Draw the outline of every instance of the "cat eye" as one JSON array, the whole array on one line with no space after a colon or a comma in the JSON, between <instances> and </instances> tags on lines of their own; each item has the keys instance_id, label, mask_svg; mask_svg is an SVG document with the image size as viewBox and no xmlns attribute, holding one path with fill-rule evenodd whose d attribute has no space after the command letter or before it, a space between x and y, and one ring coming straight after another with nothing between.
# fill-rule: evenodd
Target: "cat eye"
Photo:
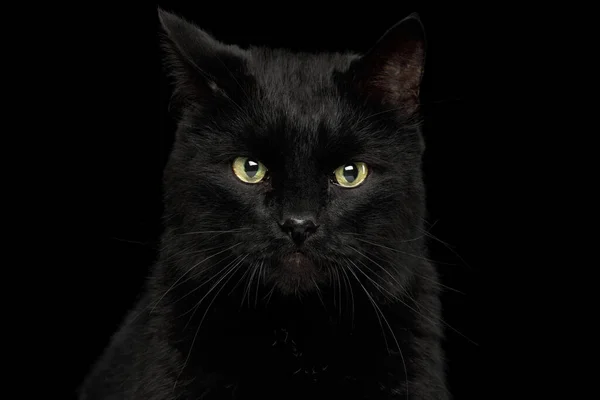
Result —
<instances>
[{"instance_id":1,"label":"cat eye","mask_svg":"<svg viewBox=\"0 0 600 400\"><path fill-rule=\"evenodd\" d=\"M233 166L233 171L237 178L246 183L252 184L261 182L266 176L267 169L263 164L258 161L245 157L238 157L233 161L232 168Z\"/></svg>"},{"instance_id":2,"label":"cat eye","mask_svg":"<svg viewBox=\"0 0 600 400\"><path fill-rule=\"evenodd\" d=\"M357 162L355 163L351 163L341 166L334 171L334 182L340 186L347 188L353 188L358 186L363 183L366 178L368 174L368 169L366 164L361 162Z\"/></svg>"}]
</instances>

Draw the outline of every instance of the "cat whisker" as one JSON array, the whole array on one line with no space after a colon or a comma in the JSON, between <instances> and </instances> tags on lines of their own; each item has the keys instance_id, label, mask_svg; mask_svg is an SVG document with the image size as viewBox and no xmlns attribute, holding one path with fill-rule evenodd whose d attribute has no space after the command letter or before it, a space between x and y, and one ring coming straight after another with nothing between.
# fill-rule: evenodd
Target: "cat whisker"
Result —
<instances>
[{"instance_id":1,"label":"cat whisker","mask_svg":"<svg viewBox=\"0 0 600 400\"><path fill-rule=\"evenodd\" d=\"M432 323L436 325L436 321L420 312L420 311L412 307L397 296L392 294L386 290L396 300L411 310L427 320ZM458 330L449 324L440 317L438 317L438 321L476 346L478 346L478 344ZM406 296L410 298L418 308L422 307L427 311L432 314L431 310L428 309L421 305L416 299L412 298L408 292L404 291ZM359 271L373 283L377 288L382 286L375 282L372 278L367 275L359 268L355 265ZM368 259L371 261L382 269L387 272L384 267L373 261L374 260ZM374 272L371 269L359 260L362 264L372 272ZM351 260L347 260L351 262Z\"/></svg>"},{"instance_id":2,"label":"cat whisker","mask_svg":"<svg viewBox=\"0 0 600 400\"><path fill-rule=\"evenodd\" d=\"M263 268L261 280L262 280L263 285L265 285L267 281L267 266L264 266ZM265 261L266 260L263 260L263 264Z\"/></svg>"},{"instance_id":3,"label":"cat whisker","mask_svg":"<svg viewBox=\"0 0 600 400\"><path fill-rule=\"evenodd\" d=\"M465 293L459 290L443 284L440 282L432 279L421 273L416 270L414 270L410 273L413 273L418 276L424 279L441 288L458 293L463 295L467 295ZM372 253L372 256L382 261L386 262L390 262L391 261L380 256L376 253Z\"/></svg>"},{"instance_id":4,"label":"cat whisker","mask_svg":"<svg viewBox=\"0 0 600 400\"><path fill-rule=\"evenodd\" d=\"M410 294L406 291L401 283L385 268L364 254L355 249L350 247L371 262L376 266L386 273L395 281L397 285L405 294L405 295L411 299L419 310L414 312L420 312L420 306L418 302L410 296ZM365 275L376 287L381 293L385 295L384 291L393 299L398 301L404 304L408 307L400 298L392 293L367 275L351 261L349 260L351 262L357 267L359 271ZM375 275L378 275L366 264L361 259L356 260L361 263L368 270Z\"/></svg>"},{"instance_id":5,"label":"cat whisker","mask_svg":"<svg viewBox=\"0 0 600 400\"><path fill-rule=\"evenodd\" d=\"M389 347L385 332L383 327L382 320L386 323L387 327L393 338L398 349L399 354L403 365L405 377L406 390L407 398L409 397L409 387L408 374L406 365L403 354L398 341L394 332L386 317L385 316L368 291L354 272L351 266L347 264L347 269L354 277L363 290L374 309L381 328L383 337L388 354L390 354Z\"/></svg>"},{"instance_id":6,"label":"cat whisker","mask_svg":"<svg viewBox=\"0 0 600 400\"><path fill-rule=\"evenodd\" d=\"M363 116L357 121L353 124L358 128L362 123L366 122L371 119L382 115L391 113L395 113L404 109L403 107L394 108ZM407 127L417 128L423 125L423 119L417 114L415 114L412 119L412 121L408 120L405 122L405 126Z\"/></svg>"},{"instance_id":7,"label":"cat whisker","mask_svg":"<svg viewBox=\"0 0 600 400\"><path fill-rule=\"evenodd\" d=\"M467 294L457 289L453 288L438 281L436 281L428 277L427 276L416 271L413 271L414 275L415 274L421 278L443 289L445 289L462 295L466 295Z\"/></svg>"},{"instance_id":8,"label":"cat whisker","mask_svg":"<svg viewBox=\"0 0 600 400\"><path fill-rule=\"evenodd\" d=\"M179 374L175 381L173 391L181 374L184 370L188 362L193 348L199 332L204 321L207 315L210 308L222 290L226 286L229 281L235 274L233 272L237 270L244 260L248 255L247 253L243 258L231 267L227 273L213 285L213 286L207 293L198 303L197 307L199 307L202 302L219 284L225 277L225 276L230 275L228 279L225 282L215 294L213 298L206 308L203 316L199 323L191 343L190 348L187 355Z\"/></svg>"},{"instance_id":9,"label":"cat whisker","mask_svg":"<svg viewBox=\"0 0 600 400\"><path fill-rule=\"evenodd\" d=\"M257 278L256 290L255 295L255 308L259 307L258 306L258 298L260 283L261 279L261 275L264 267L264 261L261 261L260 266L258 269Z\"/></svg>"},{"instance_id":10,"label":"cat whisker","mask_svg":"<svg viewBox=\"0 0 600 400\"><path fill-rule=\"evenodd\" d=\"M355 248L351 246L346 246L348 247L359 254L372 262L379 267L389 276L397 283L400 288L402 288L402 284L385 268L370 258L365 254L361 252Z\"/></svg>"},{"instance_id":11,"label":"cat whisker","mask_svg":"<svg viewBox=\"0 0 600 400\"><path fill-rule=\"evenodd\" d=\"M263 300L266 299L266 305L267 307L269 303L273 294L275 289L275 285L273 285L269 291L263 298Z\"/></svg>"},{"instance_id":12,"label":"cat whisker","mask_svg":"<svg viewBox=\"0 0 600 400\"><path fill-rule=\"evenodd\" d=\"M329 278L330 285L331 285L333 289L332 294L332 299L334 307L338 306L337 305L336 300L335 287L336 281L335 283L334 275L335 269L330 266L329 266L328 270Z\"/></svg>"},{"instance_id":13,"label":"cat whisker","mask_svg":"<svg viewBox=\"0 0 600 400\"><path fill-rule=\"evenodd\" d=\"M189 276L181 282L181 278L187 274L193 269L205 261L223 252L219 252L210 256L206 258L186 272L154 303L151 302L145 307L136 314L132 319L133 322L138 318L145 312L153 313L155 309L168 293L169 291L193 278ZM216 265L221 262L225 260L228 256L220 260L216 263L209 267L204 270L212 269ZM214 247L213 249L221 248L225 246ZM187 253L188 254L195 253L193 252Z\"/></svg>"},{"instance_id":14,"label":"cat whisker","mask_svg":"<svg viewBox=\"0 0 600 400\"><path fill-rule=\"evenodd\" d=\"M406 252L386 246L369 241L364 239L358 238L356 238L356 240L381 248L387 249L387 250L402 254L409 256L426 261L438 264L455 265L455 264L446 263L437 261L418 255Z\"/></svg>"},{"instance_id":15,"label":"cat whisker","mask_svg":"<svg viewBox=\"0 0 600 400\"><path fill-rule=\"evenodd\" d=\"M336 306L335 295L335 290L334 269L333 267L329 261L327 261L327 272L329 280L329 284L332 288L332 296L334 308Z\"/></svg>"},{"instance_id":16,"label":"cat whisker","mask_svg":"<svg viewBox=\"0 0 600 400\"><path fill-rule=\"evenodd\" d=\"M358 236L362 237L373 238L373 236L371 235L367 235L359 233L353 232L341 232L346 235ZM421 235L414 238L398 241L395 243L404 243L409 242L416 241L425 237L425 235Z\"/></svg>"},{"instance_id":17,"label":"cat whisker","mask_svg":"<svg viewBox=\"0 0 600 400\"><path fill-rule=\"evenodd\" d=\"M179 235L183 236L184 235L193 235L210 234L214 234L235 233L244 231L252 229L250 228L237 228L239 229L225 230L215 230L197 231L181 233Z\"/></svg>"},{"instance_id":18,"label":"cat whisker","mask_svg":"<svg viewBox=\"0 0 600 400\"><path fill-rule=\"evenodd\" d=\"M317 295L324 309L325 311L326 309L326 307L324 302L322 298L321 291L318 284L312 276L311 279L313 282L314 283Z\"/></svg>"},{"instance_id":19,"label":"cat whisker","mask_svg":"<svg viewBox=\"0 0 600 400\"><path fill-rule=\"evenodd\" d=\"M202 242L198 243L194 243L183 250L177 253L171 255L164 259L163 261L168 261L178 256L186 256L199 253L203 253L214 250L221 249L227 246L228 244L221 245L205 249L194 250L190 250L193 248L198 246L202 244Z\"/></svg>"},{"instance_id":20,"label":"cat whisker","mask_svg":"<svg viewBox=\"0 0 600 400\"><path fill-rule=\"evenodd\" d=\"M201 304L219 284L222 280L233 272L243 261L248 255L247 254L244 256L239 256L235 260L228 264L228 270L227 267L221 271L223 271L220 278L217 281L197 303L192 309L193 310L192 314L188 320L188 321L184 327L184 330L188 326L192 319L195 313Z\"/></svg>"},{"instance_id":21,"label":"cat whisker","mask_svg":"<svg viewBox=\"0 0 600 400\"><path fill-rule=\"evenodd\" d=\"M193 254L197 251L192 251L189 253L184 253L194 248L200 248L204 244L208 242L218 235L213 236L200 241L196 241L192 242L183 249L178 252L167 257L164 261L166 261L179 255L184 255ZM211 250L215 250L220 248L224 248L230 244L227 243L223 244L208 248L203 248L197 252L206 252ZM165 246L160 249L161 254L168 250L168 246ZM178 234L179 237L183 234Z\"/></svg>"},{"instance_id":22,"label":"cat whisker","mask_svg":"<svg viewBox=\"0 0 600 400\"><path fill-rule=\"evenodd\" d=\"M428 230L424 230L424 229L417 227L424 235L440 243L441 244L453 253L467 268L472 269L472 268L456 250L452 248L452 246L446 242L443 241L431 233L431 231L434 227L438 221L434 221L436 222L432 223ZM426 221L424 220L424 222L428 222Z\"/></svg>"},{"instance_id":23,"label":"cat whisker","mask_svg":"<svg viewBox=\"0 0 600 400\"><path fill-rule=\"evenodd\" d=\"M240 255L230 262L224 267L208 278L184 295L178 299L174 301L174 303L178 302L200 289L207 284L225 272L223 271L227 271L230 266L234 263L238 261L242 256ZM211 269L220 263L223 259L213 265L209 268ZM179 317L186 315L191 311L187 311Z\"/></svg>"},{"instance_id":24,"label":"cat whisker","mask_svg":"<svg viewBox=\"0 0 600 400\"><path fill-rule=\"evenodd\" d=\"M201 261L195 264L180 276L165 292L157 301L150 311L152 313L156 307L169 292L187 275L193 270L203 263L216 256L232 249L240 245L242 243L238 243L225 249L219 252L205 258Z\"/></svg>"},{"instance_id":25,"label":"cat whisker","mask_svg":"<svg viewBox=\"0 0 600 400\"><path fill-rule=\"evenodd\" d=\"M354 329L354 321L355 307L355 303L353 291L351 282L349 277L346 271L343 267L339 270L341 270L344 276L344 281L348 288L351 296L351 328Z\"/></svg>"},{"instance_id":26,"label":"cat whisker","mask_svg":"<svg viewBox=\"0 0 600 400\"><path fill-rule=\"evenodd\" d=\"M247 284L242 297L242 304L244 299L247 295L248 304L247 302L249 308L250 306L250 298L251 294L250 293L253 280L258 268L257 267L257 263L253 263L251 267L252 272L251 273L249 278L247 282Z\"/></svg>"},{"instance_id":27,"label":"cat whisker","mask_svg":"<svg viewBox=\"0 0 600 400\"><path fill-rule=\"evenodd\" d=\"M368 279L382 295L384 295L386 298L402 302L398 297L389 291L380 284L376 282L373 278L370 277L350 259L347 259L348 263L349 262L356 267L356 269ZM367 265L361 262L365 268L372 272L371 273L375 274Z\"/></svg>"},{"instance_id":28,"label":"cat whisker","mask_svg":"<svg viewBox=\"0 0 600 400\"><path fill-rule=\"evenodd\" d=\"M229 297L237 288L246 276L251 270L251 268L246 268L246 269L238 281L231 290L228 294ZM243 301L242 299L242 303L243 305ZM241 305L240 306L241 308Z\"/></svg>"},{"instance_id":29,"label":"cat whisker","mask_svg":"<svg viewBox=\"0 0 600 400\"><path fill-rule=\"evenodd\" d=\"M338 295L337 299L337 304L339 311L339 316L341 320L342 314L341 295L342 291L341 286L341 281L339 273L339 272L336 268L335 272L336 280L337 285L336 286ZM334 294L335 296L335 291Z\"/></svg>"}]
</instances>

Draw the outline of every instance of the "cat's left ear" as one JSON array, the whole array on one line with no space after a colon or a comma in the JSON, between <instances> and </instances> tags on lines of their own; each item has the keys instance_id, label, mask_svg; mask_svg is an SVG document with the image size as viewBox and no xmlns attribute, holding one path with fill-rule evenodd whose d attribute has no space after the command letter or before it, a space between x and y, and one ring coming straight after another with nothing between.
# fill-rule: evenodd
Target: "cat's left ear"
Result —
<instances>
[{"instance_id":1,"label":"cat's left ear","mask_svg":"<svg viewBox=\"0 0 600 400\"><path fill-rule=\"evenodd\" d=\"M402 112L409 115L418 110L420 86L425 64L426 41L423 25L417 13L413 13L396 24L385 33L371 49L368 53L354 63L354 78L361 92L371 99L387 107L397 109Z\"/></svg>"}]
</instances>

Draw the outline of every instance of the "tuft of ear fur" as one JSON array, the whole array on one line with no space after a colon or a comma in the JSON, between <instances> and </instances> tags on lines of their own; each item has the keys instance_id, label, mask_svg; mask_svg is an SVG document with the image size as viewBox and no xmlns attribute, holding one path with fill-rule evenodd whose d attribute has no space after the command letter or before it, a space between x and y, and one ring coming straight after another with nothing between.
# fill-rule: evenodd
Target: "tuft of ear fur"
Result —
<instances>
[{"instance_id":1,"label":"tuft of ear fur","mask_svg":"<svg viewBox=\"0 0 600 400\"><path fill-rule=\"evenodd\" d=\"M354 75L359 90L371 100L390 108L396 109L400 112L410 115L418 110L420 86L424 69L426 46L424 28L417 13L413 13L396 24L387 31L367 53L355 62L353 67Z\"/></svg>"},{"instance_id":2,"label":"tuft of ear fur","mask_svg":"<svg viewBox=\"0 0 600 400\"><path fill-rule=\"evenodd\" d=\"M168 75L173 79L175 107L180 111L188 107L206 107L217 104L222 100L230 103L243 89L242 85L246 76L246 64L248 56L246 51L234 45L227 45L215 39L209 34L194 24L175 14L164 10L159 7L158 13L162 34L161 46L164 52L164 65Z\"/></svg>"}]
</instances>

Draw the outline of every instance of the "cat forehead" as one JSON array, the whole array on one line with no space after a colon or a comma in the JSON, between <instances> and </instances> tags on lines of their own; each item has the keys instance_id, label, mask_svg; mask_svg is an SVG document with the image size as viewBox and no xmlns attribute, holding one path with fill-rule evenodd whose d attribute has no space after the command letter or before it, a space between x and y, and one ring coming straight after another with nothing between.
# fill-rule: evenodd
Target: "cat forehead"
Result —
<instances>
[{"instance_id":1,"label":"cat forehead","mask_svg":"<svg viewBox=\"0 0 600 400\"><path fill-rule=\"evenodd\" d=\"M286 115L299 123L301 119L312 124L326 121L332 123L331 117L339 113L341 97L339 93L335 76L348 70L350 64L357 56L352 54L332 53L305 53L276 49L251 48L248 66L248 71L253 77L257 87L259 102L267 111Z\"/></svg>"},{"instance_id":2,"label":"cat forehead","mask_svg":"<svg viewBox=\"0 0 600 400\"><path fill-rule=\"evenodd\" d=\"M347 70L351 62L359 56L351 53L323 52L312 53L304 52L295 52L283 49L273 49L257 47L252 47L248 49L251 56L249 66L257 76L283 79L289 78L296 79L304 77L319 78L323 79L328 77L333 70L343 71Z\"/></svg>"},{"instance_id":3,"label":"cat forehead","mask_svg":"<svg viewBox=\"0 0 600 400\"><path fill-rule=\"evenodd\" d=\"M355 56L351 54L331 53L298 53L277 49L251 48L250 52L251 56L248 64L249 70L265 95L274 97L293 98L303 99L307 97L328 93L335 94L331 91L335 88L334 72L346 72Z\"/></svg>"}]
</instances>

